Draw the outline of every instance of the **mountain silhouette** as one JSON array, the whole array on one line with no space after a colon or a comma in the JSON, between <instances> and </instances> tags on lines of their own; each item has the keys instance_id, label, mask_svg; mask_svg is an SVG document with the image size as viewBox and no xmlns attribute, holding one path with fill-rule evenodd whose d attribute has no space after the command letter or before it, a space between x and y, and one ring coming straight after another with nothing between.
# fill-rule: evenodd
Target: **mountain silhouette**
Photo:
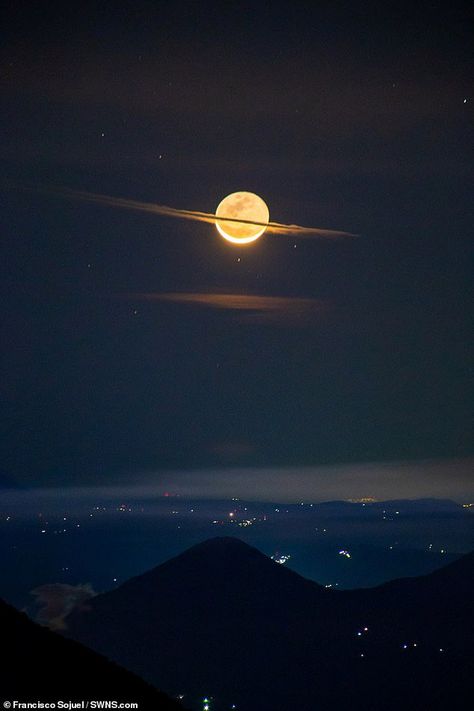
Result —
<instances>
[{"instance_id":1,"label":"mountain silhouette","mask_svg":"<svg viewBox=\"0 0 474 711\"><path fill-rule=\"evenodd\" d=\"M465 709L466 695L474 690L472 589L474 566L473 553L428 576L394 581L370 590L336 591L309 581L236 538L215 538L198 545L158 567L89 602L87 609L73 611L67 619L69 635L116 661L171 694L185 693L187 698L213 694L215 711L236 705L239 710L260 711L359 709Z\"/></svg>"},{"instance_id":2,"label":"mountain silhouette","mask_svg":"<svg viewBox=\"0 0 474 711\"><path fill-rule=\"evenodd\" d=\"M182 706L126 670L76 642L67 639L29 620L27 616L0 600L0 619L1 641L3 650L0 680L0 702L17 700L26 702L39 701L46 703L61 701L113 700L124 703L138 703L138 709L152 709L158 711L184 711Z\"/></svg>"}]
</instances>

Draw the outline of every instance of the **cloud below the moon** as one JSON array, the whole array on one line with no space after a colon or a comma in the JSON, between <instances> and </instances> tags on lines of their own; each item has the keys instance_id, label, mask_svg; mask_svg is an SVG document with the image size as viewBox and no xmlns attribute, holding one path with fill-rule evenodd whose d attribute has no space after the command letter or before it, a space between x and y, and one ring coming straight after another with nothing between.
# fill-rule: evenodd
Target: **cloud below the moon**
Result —
<instances>
[{"instance_id":1,"label":"cloud below the moon","mask_svg":"<svg viewBox=\"0 0 474 711\"><path fill-rule=\"evenodd\" d=\"M232 293L193 292L174 292L156 293L152 292L126 295L135 300L167 302L234 312L240 322L251 324L265 324L284 325L288 323L295 325L303 325L314 315L328 312L332 308L331 303L325 300L309 298L253 295Z\"/></svg>"}]
</instances>

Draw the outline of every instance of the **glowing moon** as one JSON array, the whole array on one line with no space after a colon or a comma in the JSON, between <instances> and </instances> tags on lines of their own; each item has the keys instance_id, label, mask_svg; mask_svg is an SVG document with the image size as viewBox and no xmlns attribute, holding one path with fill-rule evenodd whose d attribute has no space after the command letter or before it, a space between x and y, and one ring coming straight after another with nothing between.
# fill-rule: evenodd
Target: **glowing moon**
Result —
<instances>
[{"instance_id":1,"label":"glowing moon","mask_svg":"<svg viewBox=\"0 0 474 711\"><path fill-rule=\"evenodd\" d=\"M232 218L249 222L233 222L216 219L216 228L225 239L236 244L246 244L255 241L265 232L269 219L269 210L262 198L252 192L235 192L224 198L219 204L216 210L216 218ZM252 224L253 221L261 224Z\"/></svg>"}]
</instances>

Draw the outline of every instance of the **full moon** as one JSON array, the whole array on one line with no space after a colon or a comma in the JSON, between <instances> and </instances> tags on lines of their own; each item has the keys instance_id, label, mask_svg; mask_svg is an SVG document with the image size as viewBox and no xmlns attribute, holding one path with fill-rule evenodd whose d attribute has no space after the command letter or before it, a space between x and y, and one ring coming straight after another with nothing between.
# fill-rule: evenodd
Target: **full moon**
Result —
<instances>
[{"instance_id":1,"label":"full moon","mask_svg":"<svg viewBox=\"0 0 474 711\"><path fill-rule=\"evenodd\" d=\"M247 244L256 240L265 232L269 219L269 210L262 198L252 192L235 192L225 197L219 204L216 210L216 227L220 234L227 240L235 244ZM217 218L232 218L249 222L232 222L220 220ZM261 224L252 224L253 221Z\"/></svg>"}]
</instances>

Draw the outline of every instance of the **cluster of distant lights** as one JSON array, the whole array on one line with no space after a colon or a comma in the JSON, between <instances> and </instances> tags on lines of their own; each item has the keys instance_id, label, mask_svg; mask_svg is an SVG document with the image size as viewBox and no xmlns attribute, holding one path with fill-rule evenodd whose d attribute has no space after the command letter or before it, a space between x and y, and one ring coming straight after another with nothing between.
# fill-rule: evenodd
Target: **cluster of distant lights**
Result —
<instances>
[{"instance_id":1,"label":"cluster of distant lights","mask_svg":"<svg viewBox=\"0 0 474 711\"><path fill-rule=\"evenodd\" d=\"M231 523L244 529L267 520L267 514L252 517L246 516L241 518L236 508L228 513L227 519L212 519L212 525ZM136 513L145 511L142 506L133 507L128 503L123 503L110 507L96 505L90 510L89 517L93 519L93 515L113 511L120 513ZM80 529L81 523L70 524L66 527L57 527L53 530L48 521L42 521L42 526L39 530L40 534L44 535L48 533L56 535L63 535L69 532L74 528ZM378 503L376 498L367 496L356 499L347 499L350 503L364 506ZM394 520L393 515L398 516L402 513L399 509L392 513L385 509L381 512L383 520ZM434 546L431 542L426 550L436 552L444 555L448 553L446 545L433 551ZM338 554L347 559L351 559L352 555L347 549L341 549ZM474 502L467 502L459 505L465 509L474 509ZM314 532L326 534L328 529L316 527ZM299 501L299 506L313 507L315 504ZM282 509L275 507L273 512L278 513L284 512L289 513L289 509ZM170 514L175 517L182 512L176 509L171 509ZM163 497L178 498L180 497L164 492ZM394 544L388 546L390 551L400 544L397 540ZM9 522L13 517L8 515L2 520ZM239 497L232 497L232 502L240 502ZM193 513L196 509L190 507L189 512ZM67 516L63 516L63 522L68 521ZM242 512L246 512L249 508L243 507ZM39 513L37 517L42 518L43 514Z\"/></svg>"},{"instance_id":2,"label":"cluster of distant lights","mask_svg":"<svg viewBox=\"0 0 474 711\"><path fill-rule=\"evenodd\" d=\"M118 506L116 510L120 512L132 512L132 508L130 505L126 504L120 504L122 505Z\"/></svg>"},{"instance_id":3,"label":"cluster of distant lights","mask_svg":"<svg viewBox=\"0 0 474 711\"><path fill-rule=\"evenodd\" d=\"M66 527L62 528L59 528L52 530L52 533L57 535L60 534L67 533L69 529ZM40 534L47 534L51 529L46 528L49 526L49 521L46 521L42 525L45 527L40 529ZM63 516L62 519L63 522L67 522L68 519L67 516ZM80 524L78 522L73 526L76 528L80 528ZM43 515L41 513L37 515L41 519Z\"/></svg>"},{"instance_id":4,"label":"cluster of distant lights","mask_svg":"<svg viewBox=\"0 0 474 711\"><path fill-rule=\"evenodd\" d=\"M418 642L404 642L400 644L400 650L406 651L411 648L413 649L419 647ZM359 638L364 637L369 632L369 628L366 626L356 631L356 636ZM439 646L438 651L440 653L444 653L445 649ZM358 655L362 658L365 657L365 653L361 653Z\"/></svg>"},{"instance_id":5,"label":"cluster of distant lights","mask_svg":"<svg viewBox=\"0 0 474 711\"><path fill-rule=\"evenodd\" d=\"M419 647L417 642L411 642L409 643L405 643L401 644L401 649L403 650L407 650L411 648L415 648ZM439 653L444 653L445 649L440 647L438 650Z\"/></svg>"},{"instance_id":6,"label":"cluster of distant lights","mask_svg":"<svg viewBox=\"0 0 474 711\"><path fill-rule=\"evenodd\" d=\"M212 698L204 697L202 701L202 711L212 711L211 705L212 703ZM400 645L400 650L406 651L411 648L415 650L418 646L418 642L405 642ZM368 626L364 626L356 632L356 637L361 638L367 635L369 631ZM183 700L185 697L184 693L177 696L178 700ZM234 703L229 707L233 711L238 708ZM445 649L439 646L438 651L440 653L444 653ZM361 658L365 658L365 653L360 651L359 656ZM274 555L271 559L275 560ZM276 562L280 562L278 559ZM328 584L326 587L330 587Z\"/></svg>"},{"instance_id":7,"label":"cluster of distant lights","mask_svg":"<svg viewBox=\"0 0 474 711\"><path fill-rule=\"evenodd\" d=\"M204 697L202 700L202 711L212 711L211 705L212 703L212 698L214 697ZM177 696L178 700L182 700L185 698L184 694L180 694ZM236 704L231 704L230 708L232 711L236 709L238 709L237 708Z\"/></svg>"},{"instance_id":8,"label":"cluster of distant lights","mask_svg":"<svg viewBox=\"0 0 474 711\"><path fill-rule=\"evenodd\" d=\"M278 564L283 565L287 563L287 562L291 557L291 555L287 554L281 554L277 553L273 555L272 554L271 559Z\"/></svg>"},{"instance_id":9,"label":"cluster of distant lights","mask_svg":"<svg viewBox=\"0 0 474 711\"><path fill-rule=\"evenodd\" d=\"M242 528L247 528L258 522L266 521L267 517L265 513L262 517L243 518L238 520L236 511L232 511L228 513L227 522L237 525ZM45 521L39 532L44 535L50 532L56 535L64 534L72 529L65 527L52 530L48 528L49 522ZM129 513L133 512L132 506L123 503L113 509L121 513ZM107 512L106 506L95 506L89 514L90 519L96 513ZM353 557L348 549L342 549L338 551L338 555L350 559ZM375 498L370 500L368 499L350 500L353 503L359 503L363 505L375 502ZM226 524L225 520L213 519L212 524ZM463 508L474 508L474 503L461 504ZM317 532L326 533L328 529L316 527L314 530ZM400 543L397 541L389 546L389 550L393 550ZM286 563L290 557L282 556L282 560L275 561L281 563ZM439 553L445 555L447 552L446 546L439 549ZM170 515L177 515L181 512L175 509L170 511ZM426 550L433 551L433 544L431 542ZM8 522L12 518L9 514L4 520ZM383 514L384 520L388 520L385 515L387 513L384 509ZM82 524L76 523L74 528L80 528ZM68 519L65 515L62 519L65 523ZM279 513L282 510L275 508L275 512ZM401 511L395 511L395 514L399 515ZM193 514L194 508L188 510ZM40 519L44 514L38 514ZM333 583L325 586L332 587ZM238 501L238 499L233 498L232 501ZM304 501L299 503L304 506ZM145 510L141 506L140 511Z\"/></svg>"},{"instance_id":10,"label":"cluster of distant lights","mask_svg":"<svg viewBox=\"0 0 474 711\"><path fill-rule=\"evenodd\" d=\"M115 511L121 513L131 513L144 512L143 506L137 507L133 507L128 503L122 503L112 508L104 506L94 506L89 514L91 518L97 513ZM347 499L347 503L358 504L364 506L373 504L379 502L376 498L367 496L355 499ZM238 525L248 526L257 521L266 520L266 514L259 518L255 517L242 519ZM398 510L391 512L385 509L381 512L383 520L389 520L393 521L393 515L400 515L402 511ZM467 509L474 509L474 502L460 503L460 507ZM228 514L230 522L236 522L237 509ZM172 494L166 492L161 496L172 498L180 498L180 494ZM282 509L276 506L273 511L278 514L282 512L289 513L289 509ZM312 508L315 504L302 501L297 505ZM169 513L176 515L181 511L174 509ZM236 502L241 500L237 497L232 497L231 501ZM10 521L12 517L8 515L2 520ZM316 528L316 531L327 532L325 528L322 529ZM222 523L223 521L214 520L212 523ZM243 507L243 511L248 511L247 507ZM195 509L191 508L189 512L193 513ZM37 514L41 517L43 514Z\"/></svg>"},{"instance_id":11,"label":"cluster of distant lights","mask_svg":"<svg viewBox=\"0 0 474 711\"><path fill-rule=\"evenodd\" d=\"M368 627L363 627L362 630L357 631L357 637L361 637L368 633ZM362 652L358 655L362 658L366 657L364 656L366 655Z\"/></svg>"},{"instance_id":12,"label":"cluster of distant lights","mask_svg":"<svg viewBox=\"0 0 474 711\"><path fill-rule=\"evenodd\" d=\"M382 513L382 520L385 520L392 521L395 519L385 510L383 510ZM396 510L398 511L395 511L395 515L400 515L400 511Z\"/></svg>"},{"instance_id":13,"label":"cluster of distant lights","mask_svg":"<svg viewBox=\"0 0 474 711\"><path fill-rule=\"evenodd\" d=\"M236 511L232 511L228 513L228 517L227 521L220 519L214 519L212 522L213 525L223 525L226 523L235 524L239 526L244 528L249 527L253 525L258 522L267 521L267 517L265 513L262 517L257 517L238 519ZM247 511L247 507L245 507L244 511Z\"/></svg>"}]
</instances>

